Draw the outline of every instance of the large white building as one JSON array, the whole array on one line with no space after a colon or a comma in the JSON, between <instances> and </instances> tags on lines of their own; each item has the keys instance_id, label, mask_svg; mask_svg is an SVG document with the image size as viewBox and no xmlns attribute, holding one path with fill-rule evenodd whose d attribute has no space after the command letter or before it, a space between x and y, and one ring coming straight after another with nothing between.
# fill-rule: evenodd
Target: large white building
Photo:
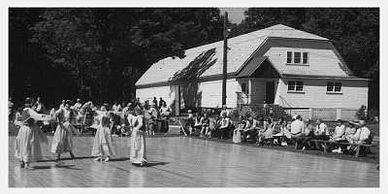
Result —
<instances>
[{"instance_id":1,"label":"large white building","mask_svg":"<svg viewBox=\"0 0 388 194\"><path fill-rule=\"evenodd\" d=\"M333 45L328 39L280 24L274 26L228 39L227 86L227 106L232 108L242 104L275 104L298 111L306 117L325 117L350 119L361 105L368 105L368 79L357 77L353 75L340 55ZM165 58L152 65L136 83L136 96L143 100L149 100L155 97L162 97L166 102L177 110L186 106L213 107L221 107L223 50L223 41L220 41L186 50L184 58ZM317 110L314 114L311 110Z\"/></svg>"}]
</instances>

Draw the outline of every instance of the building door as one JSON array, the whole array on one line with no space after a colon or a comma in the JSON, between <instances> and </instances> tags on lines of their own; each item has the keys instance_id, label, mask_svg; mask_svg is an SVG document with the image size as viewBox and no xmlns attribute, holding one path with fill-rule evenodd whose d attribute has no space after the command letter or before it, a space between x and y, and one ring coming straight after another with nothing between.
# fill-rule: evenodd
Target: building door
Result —
<instances>
[{"instance_id":1,"label":"building door","mask_svg":"<svg viewBox=\"0 0 388 194\"><path fill-rule=\"evenodd\" d=\"M275 92L274 81L269 81L271 82L266 82L266 103L269 104L273 104L274 102Z\"/></svg>"}]
</instances>

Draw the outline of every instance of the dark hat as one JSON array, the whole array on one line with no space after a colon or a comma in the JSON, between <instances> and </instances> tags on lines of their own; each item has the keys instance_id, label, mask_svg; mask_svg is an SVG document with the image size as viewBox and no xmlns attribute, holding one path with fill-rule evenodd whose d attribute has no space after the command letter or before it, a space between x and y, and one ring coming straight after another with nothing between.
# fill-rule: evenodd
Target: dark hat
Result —
<instances>
[{"instance_id":1,"label":"dark hat","mask_svg":"<svg viewBox=\"0 0 388 194\"><path fill-rule=\"evenodd\" d=\"M71 100L67 100L66 99L65 104L72 104L72 101Z\"/></svg>"},{"instance_id":2,"label":"dark hat","mask_svg":"<svg viewBox=\"0 0 388 194\"><path fill-rule=\"evenodd\" d=\"M361 125L357 122L359 121L348 121L349 124L356 126L360 126Z\"/></svg>"}]
</instances>

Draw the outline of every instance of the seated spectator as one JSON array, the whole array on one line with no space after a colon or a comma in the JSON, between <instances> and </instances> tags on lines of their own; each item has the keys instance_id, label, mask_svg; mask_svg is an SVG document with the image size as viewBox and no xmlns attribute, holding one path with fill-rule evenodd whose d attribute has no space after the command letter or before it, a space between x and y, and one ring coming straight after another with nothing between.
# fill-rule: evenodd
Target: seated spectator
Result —
<instances>
[{"instance_id":1,"label":"seated spectator","mask_svg":"<svg viewBox=\"0 0 388 194\"><path fill-rule=\"evenodd\" d=\"M211 137L218 137L218 130L220 126L220 118L222 118L218 115L217 114L216 118L210 117L209 120L210 121L209 124L210 134L207 134Z\"/></svg>"},{"instance_id":2,"label":"seated spectator","mask_svg":"<svg viewBox=\"0 0 388 194\"><path fill-rule=\"evenodd\" d=\"M340 119L338 119L337 122L338 122L332 135L331 136L329 141L338 142L347 142L347 140L345 138L345 133L346 127L344 121L343 121ZM337 153L343 153L343 149L344 151L346 149L346 145L331 145L329 149L329 150L332 149L332 152ZM333 147L336 147L334 150Z\"/></svg>"},{"instance_id":3,"label":"seated spectator","mask_svg":"<svg viewBox=\"0 0 388 194\"><path fill-rule=\"evenodd\" d=\"M227 112L223 112L222 115L220 130L220 139L224 139L228 138L230 132L231 126L232 122L231 124L230 118L227 116Z\"/></svg>"},{"instance_id":4,"label":"seated spectator","mask_svg":"<svg viewBox=\"0 0 388 194\"><path fill-rule=\"evenodd\" d=\"M334 132L330 138L331 141L340 141L345 140L345 129L346 127L343 120L339 119L337 121L337 126L335 128Z\"/></svg>"},{"instance_id":5,"label":"seated spectator","mask_svg":"<svg viewBox=\"0 0 388 194\"><path fill-rule=\"evenodd\" d=\"M272 139L274 135L281 132L281 123L283 122L283 118L281 118L276 122L272 122L269 127L266 131L264 135L265 135L265 139Z\"/></svg>"},{"instance_id":6,"label":"seated spectator","mask_svg":"<svg viewBox=\"0 0 388 194\"><path fill-rule=\"evenodd\" d=\"M371 133L369 129L369 128L366 127L366 123L365 120L360 120L359 123L360 128L358 128L355 134L355 139L354 137L355 142L354 143L358 144L371 143L371 141L368 141Z\"/></svg>"},{"instance_id":7,"label":"seated spectator","mask_svg":"<svg viewBox=\"0 0 388 194\"><path fill-rule=\"evenodd\" d=\"M202 117L201 116L201 120L200 123L202 124L201 129L200 135L203 136L208 136L209 133L210 135L210 131L209 124L210 126L210 121L208 117L208 113L205 111Z\"/></svg>"},{"instance_id":8,"label":"seated spectator","mask_svg":"<svg viewBox=\"0 0 388 194\"><path fill-rule=\"evenodd\" d=\"M345 133L345 138L348 142L352 144L355 143L356 137L355 135L357 131L357 129L359 126L358 122L351 121L347 122L349 123L350 127L346 128Z\"/></svg>"},{"instance_id":9,"label":"seated spectator","mask_svg":"<svg viewBox=\"0 0 388 194\"><path fill-rule=\"evenodd\" d=\"M242 141L242 134L245 128L247 123L246 122L243 117L244 116L240 116L239 121L238 125L237 123L237 128L233 130L233 134L232 141L234 143L241 143Z\"/></svg>"},{"instance_id":10,"label":"seated spectator","mask_svg":"<svg viewBox=\"0 0 388 194\"><path fill-rule=\"evenodd\" d=\"M267 130L269 130L271 126L271 119L269 118L265 118L267 119L264 119L262 123L263 123L262 129L261 127L258 131L258 137L257 144L263 143L264 139L265 139L267 134Z\"/></svg>"},{"instance_id":11,"label":"seated spectator","mask_svg":"<svg viewBox=\"0 0 388 194\"><path fill-rule=\"evenodd\" d=\"M280 145L283 146L288 146L288 145L287 141L291 139L290 127L291 123L290 120L288 123L286 120L282 120L284 121L282 122L280 127L281 131L273 136L276 138L277 136L280 140Z\"/></svg>"},{"instance_id":12,"label":"seated spectator","mask_svg":"<svg viewBox=\"0 0 388 194\"><path fill-rule=\"evenodd\" d=\"M296 115L293 117L293 121L291 123L290 128L291 136L292 138L296 138L301 136L303 131L304 131L304 126L305 128L303 121L302 122L302 117L300 115Z\"/></svg>"},{"instance_id":13,"label":"seated spectator","mask_svg":"<svg viewBox=\"0 0 388 194\"><path fill-rule=\"evenodd\" d=\"M326 124L324 123L319 119L317 119L316 123L316 127L314 133L315 139L324 140L329 140L330 136L330 132Z\"/></svg>"},{"instance_id":14,"label":"seated spectator","mask_svg":"<svg viewBox=\"0 0 388 194\"><path fill-rule=\"evenodd\" d=\"M297 140L300 145L302 146L302 150L309 149L313 148L312 147L312 145L310 145L309 140L313 139L314 137L314 129L313 122L310 120L308 120L304 123L306 123L306 128L305 126L304 130Z\"/></svg>"},{"instance_id":15,"label":"seated spectator","mask_svg":"<svg viewBox=\"0 0 388 194\"><path fill-rule=\"evenodd\" d=\"M244 130L243 137L244 140L247 141L251 139L255 139L255 137L257 137L258 132L260 129L260 122L252 117L253 116L249 116L247 122L246 120L246 125Z\"/></svg>"}]
</instances>

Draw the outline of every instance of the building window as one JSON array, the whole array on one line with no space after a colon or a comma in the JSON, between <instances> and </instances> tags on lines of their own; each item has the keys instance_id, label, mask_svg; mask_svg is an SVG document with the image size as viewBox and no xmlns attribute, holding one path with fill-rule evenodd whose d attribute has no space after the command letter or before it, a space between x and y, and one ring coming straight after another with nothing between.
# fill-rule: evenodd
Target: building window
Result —
<instances>
[{"instance_id":1,"label":"building window","mask_svg":"<svg viewBox=\"0 0 388 194\"><path fill-rule=\"evenodd\" d=\"M303 89L303 82L299 81L289 81L288 84L288 91L291 92L301 92L305 91Z\"/></svg>"},{"instance_id":2,"label":"building window","mask_svg":"<svg viewBox=\"0 0 388 194\"><path fill-rule=\"evenodd\" d=\"M308 53L306 52L295 52L287 51L287 59L286 63L289 64L304 64L304 65L308 64Z\"/></svg>"},{"instance_id":3,"label":"building window","mask_svg":"<svg viewBox=\"0 0 388 194\"><path fill-rule=\"evenodd\" d=\"M342 83L340 82L328 82L327 85L327 93L341 93L342 91Z\"/></svg>"},{"instance_id":4,"label":"building window","mask_svg":"<svg viewBox=\"0 0 388 194\"><path fill-rule=\"evenodd\" d=\"M308 53L307 52L303 52L303 64L307 64L308 62Z\"/></svg>"},{"instance_id":5,"label":"building window","mask_svg":"<svg viewBox=\"0 0 388 194\"><path fill-rule=\"evenodd\" d=\"M287 54L287 64L289 64L293 63L292 52L288 51Z\"/></svg>"}]
</instances>

